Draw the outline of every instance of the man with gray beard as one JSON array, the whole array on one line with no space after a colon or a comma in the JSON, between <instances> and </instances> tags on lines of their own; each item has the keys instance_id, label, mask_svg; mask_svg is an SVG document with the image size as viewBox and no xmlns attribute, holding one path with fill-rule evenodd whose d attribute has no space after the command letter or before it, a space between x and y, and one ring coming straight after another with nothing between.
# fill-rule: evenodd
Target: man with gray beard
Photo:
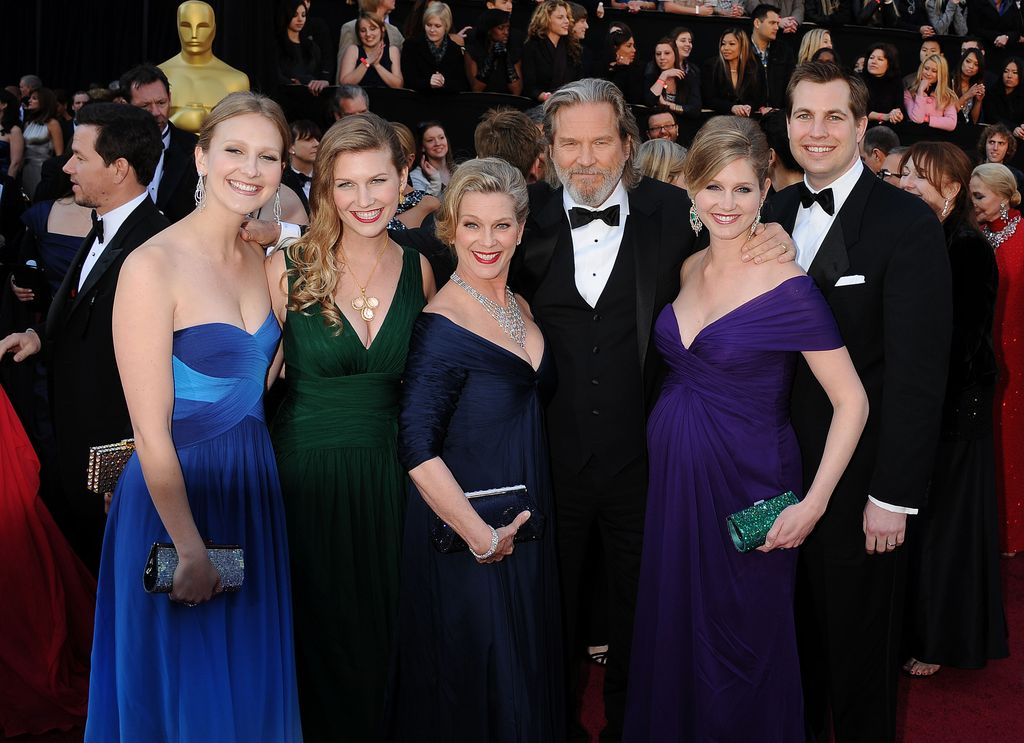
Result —
<instances>
[{"instance_id":1,"label":"man with gray beard","mask_svg":"<svg viewBox=\"0 0 1024 743\"><path fill-rule=\"evenodd\" d=\"M540 184L531 189L531 210L523 242L513 261L510 284L527 298L555 358L559 383L547 409L566 640L569 710L574 710L582 643L578 634L580 587L591 583L585 559L589 536L596 523L603 547L609 590L609 649L604 689L607 726L600 739L606 743L621 738L644 522L647 483L646 414L655 401L663 364L650 339L656 314L678 295L680 264L696 249L696 238L686 222L691 203L684 190L640 176L633 163L634 148L641 142L637 124L617 87L605 80L585 79L561 87L544 104L544 133L550 149L549 160L560 187L552 189ZM745 248L755 264L769 259L792 260L795 255L790 238L777 224L759 228ZM570 739L588 740L574 712Z\"/></svg>"}]
</instances>

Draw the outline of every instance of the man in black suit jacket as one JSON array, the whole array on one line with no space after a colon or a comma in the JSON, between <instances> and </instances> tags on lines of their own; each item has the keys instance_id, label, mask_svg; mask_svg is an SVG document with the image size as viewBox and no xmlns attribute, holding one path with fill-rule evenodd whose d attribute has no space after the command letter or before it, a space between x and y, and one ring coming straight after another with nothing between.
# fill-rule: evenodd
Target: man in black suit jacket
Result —
<instances>
[{"instance_id":1,"label":"man in black suit jacket","mask_svg":"<svg viewBox=\"0 0 1024 743\"><path fill-rule=\"evenodd\" d=\"M50 397L62 491L76 520L67 537L94 574L98 568L104 521L103 498L85 490L89 447L116 442L133 434L114 355L111 325L113 302L120 268L128 254L169 224L149 198L146 188L162 152L159 131L153 117L141 110L103 102L82 108L72 146L73 156L64 168L72 180L76 203L93 208L94 228L85 239L51 305L45 327L12 334L0 341L0 357L9 350L19 362L44 349L49 361Z\"/></svg>"},{"instance_id":2,"label":"man in black suit jacket","mask_svg":"<svg viewBox=\"0 0 1024 743\"><path fill-rule=\"evenodd\" d=\"M773 210L792 231L800 262L824 293L869 398L870 414L863 436L818 525L801 548L796 613L810 741L828 742L827 714L830 707L836 742L884 743L894 739L897 671L905 566L903 544L907 517L923 505L938 436L952 327L951 277L942 227L924 202L881 181L859 162L859 145L867 124L867 91L862 81L827 63L798 66L788 89L787 106L790 145L806 179L778 194ZM791 418L802 450L805 484L809 484L819 465L833 411L830 401L805 364L799 364L794 383Z\"/></svg>"},{"instance_id":3,"label":"man in black suit jacket","mask_svg":"<svg viewBox=\"0 0 1024 743\"><path fill-rule=\"evenodd\" d=\"M120 80L120 89L124 91L131 105L147 110L152 114L160 130L164 148L163 155L148 186L149 191L159 210L173 223L190 213L195 207L195 191L198 178L195 162L196 135L177 129L169 120L170 98L169 82L162 70L154 65L140 65L125 73Z\"/></svg>"},{"instance_id":4,"label":"man in black suit jacket","mask_svg":"<svg viewBox=\"0 0 1024 743\"><path fill-rule=\"evenodd\" d=\"M695 237L686 222L690 202L683 189L641 177L631 161L632 148L641 141L637 125L617 87L604 80L584 79L559 88L545 104L544 127L550 150L549 161L563 187L552 190L542 183L531 188L531 212L524 240L513 261L512 285L528 299L554 357L560 382L547 410L566 639L569 710L575 708L577 671L580 660L578 626L581 586L587 585L585 558L590 531L598 523L609 576L609 649L604 690L607 725L601 741L617 741L621 736L645 511L647 479L646 412L655 402L662 365L651 338L656 313L678 295L680 263L694 251ZM784 255L791 242L776 224L767 226L750 242L750 248ZM587 740L578 720L573 726L572 738Z\"/></svg>"}]
</instances>

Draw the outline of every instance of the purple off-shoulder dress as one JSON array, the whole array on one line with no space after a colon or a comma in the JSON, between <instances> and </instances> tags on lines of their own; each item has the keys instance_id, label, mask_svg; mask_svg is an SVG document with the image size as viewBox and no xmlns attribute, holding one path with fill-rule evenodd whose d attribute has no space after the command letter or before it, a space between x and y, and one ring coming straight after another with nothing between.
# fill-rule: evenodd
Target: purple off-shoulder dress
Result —
<instances>
[{"instance_id":1,"label":"purple off-shoulder dress","mask_svg":"<svg viewBox=\"0 0 1024 743\"><path fill-rule=\"evenodd\" d=\"M726 529L727 515L788 490L802 494L800 450L789 422L790 390L798 352L834 349L844 345L829 307L811 279L801 275L785 281L704 327L686 349L671 305L663 309L655 324L655 341L670 370L648 425L650 482L629 686L625 741L777 741L787 743L803 739L802 698L793 615L796 550L738 553Z\"/></svg>"}]
</instances>

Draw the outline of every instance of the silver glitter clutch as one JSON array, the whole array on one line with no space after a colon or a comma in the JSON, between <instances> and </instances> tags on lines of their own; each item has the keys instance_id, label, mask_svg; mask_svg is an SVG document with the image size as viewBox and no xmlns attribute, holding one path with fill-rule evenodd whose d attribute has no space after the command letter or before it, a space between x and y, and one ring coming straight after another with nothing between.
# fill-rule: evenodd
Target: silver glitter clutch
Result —
<instances>
[{"instance_id":1,"label":"silver glitter clutch","mask_svg":"<svg viewBox=\"0 0 1024 743\"><path fill-rule=\"evenodd\" d=\"M178 563L178 556L174 545L170 543L154 543L149 554L144 571L143 582L146 591L152 593L168 593L172 591L173 576ZM244 578L244 562L243 549L237 545L221 545L207 544L207 553L213 565L219 574L221 589L225 592L236 592L241 589Z\"/></svg>"},{"instance_id":2,"label":"silver glitter clutch","mask_svg":"<svg viewBox=\"0 0 1024 743\"><path fill-rule=\"evenodd\" d=\"M769 499L758 501L748 508L737 512L727 517L728 531L737 550L744 553L754 550L763 545L770 530L779 514L786 508L799 502L792 490Z\"/></svg>"}]
</instances>

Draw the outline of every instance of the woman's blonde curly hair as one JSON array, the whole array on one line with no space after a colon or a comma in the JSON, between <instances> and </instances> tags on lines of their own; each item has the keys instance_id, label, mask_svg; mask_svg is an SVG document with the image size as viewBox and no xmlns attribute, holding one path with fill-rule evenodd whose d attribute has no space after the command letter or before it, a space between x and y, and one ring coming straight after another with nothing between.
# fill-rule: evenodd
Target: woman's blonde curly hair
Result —
<instances>
[{"instance_id":1,"label":"woman's blonde curly hair","mask_svg":"<svg viewBox=\"0 0 1024 743\"><path fill-rule=\"evenodd\" d=\"M341 154L382 150L388 155L402 184L407 171L403 149L394 128L385 120L372 113L347 116L333 125L320 141L310 193L311 219L309 228L305 235L285 248L292 267L286 274L291 281L287 310L294 312L307 312L317 305L326 325L339 334L343 327L343 318L334 301L334 297L342 268L337 262L336 253L343 236L343 226L333 199L335 161Z\"/></svg>"}]
</instances>

